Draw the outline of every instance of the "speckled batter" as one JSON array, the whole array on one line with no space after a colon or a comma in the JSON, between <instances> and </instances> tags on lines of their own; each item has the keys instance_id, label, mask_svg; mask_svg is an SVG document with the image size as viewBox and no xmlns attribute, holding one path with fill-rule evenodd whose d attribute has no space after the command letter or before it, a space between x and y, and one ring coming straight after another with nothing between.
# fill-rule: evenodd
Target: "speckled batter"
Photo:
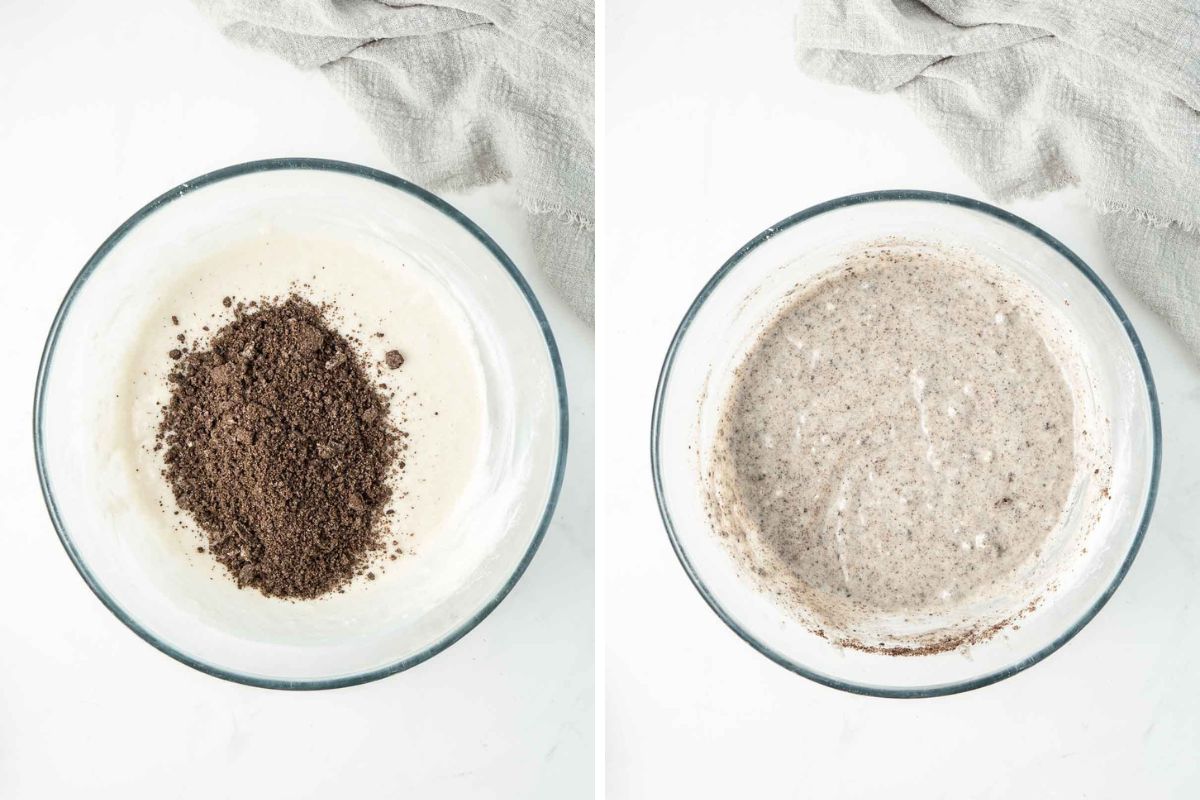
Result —
<instances>
[{"instance_id":1,"label":"speckled batter","mask_svg":"<svg viewBox=\"0 0 1200 800\"><path fill-rule=\"evenodd\" d=\"M999 591L1021 565L1036 554L1059 522L1076 474L1075 398L1050 345L1054 334L1031 294L1013 279L964 255L918 245L868 247L793 296L757 339L737 369L718 426L712 466L727 519L738 519L738 529L721 532L753 541L788 578L838 604L867 612L897 614L939 613L958 603Z\"/></svg>"}]
</instances>

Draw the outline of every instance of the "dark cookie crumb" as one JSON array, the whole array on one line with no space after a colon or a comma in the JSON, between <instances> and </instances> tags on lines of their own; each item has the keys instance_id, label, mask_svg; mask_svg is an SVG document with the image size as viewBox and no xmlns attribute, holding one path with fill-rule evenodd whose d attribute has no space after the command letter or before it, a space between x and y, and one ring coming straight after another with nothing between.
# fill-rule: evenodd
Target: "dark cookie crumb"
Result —
<instances>
[{"instance_id":1,"label":"dark cookie crumb","mask_svg":"<svg viewBox=\"0 0 1200 800\"><path fill-rule=\"evenodd\" d=\"M389 350L385 356L385 362L389 369L395 370L402 366L404 362L404 357L398 350Z\"/></svg>"},{"instance_id":2,"label":"dark cookie crumb","mask_svg":"<svg viewBox=\"0 0 1200 800\"><path fill-rule=\"evenodd\" d=\"M163 410L158 439L166 448L164 474L181 509L189 511L207 538L207 549L241 585L278 598L312 598L343 589L385 545L387 528L385 508L392 496L387 479L396 468L406 438L388 420L386 400L373 385L346 338L329 327L322 309L294 295L284 301L264 302L251 314L240 303L233 320L216 332L207 349L186 354L171 351L178 362L168 375L171 398Z\"/></svg>"}]
</instances>

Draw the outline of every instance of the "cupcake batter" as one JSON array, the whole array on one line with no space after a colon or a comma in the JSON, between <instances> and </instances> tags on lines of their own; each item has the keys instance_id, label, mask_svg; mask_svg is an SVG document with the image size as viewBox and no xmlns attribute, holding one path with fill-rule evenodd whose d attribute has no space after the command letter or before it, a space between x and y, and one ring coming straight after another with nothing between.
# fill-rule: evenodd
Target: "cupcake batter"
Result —
<instances>
[{"instance_id":1,"label":"cupcake batter","mask_svg":"<svg viewBox=\"0 0 1200 800\"><path fill-rule=\"evenodd\" d=\"M857 613L912 615L943 612L957 604L999 593L1021 565L1034 557L1058 524L1077 472L1074 395L1051 347L1055 336L1043 310L1024 286L964 254L901 243L865 248L811 285L798 290L759 336L735 372L718 426L711 463L722 533L767 554L755 562L755 571L770 583L798 585L822 600L825 610L853 608Z\"/></svg>"}]
</instances>

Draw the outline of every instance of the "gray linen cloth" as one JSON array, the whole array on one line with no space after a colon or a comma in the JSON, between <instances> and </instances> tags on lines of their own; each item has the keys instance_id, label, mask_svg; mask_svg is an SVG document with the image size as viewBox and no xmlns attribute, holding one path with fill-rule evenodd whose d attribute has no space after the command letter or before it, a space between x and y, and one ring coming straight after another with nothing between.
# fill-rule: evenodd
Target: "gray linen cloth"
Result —
<instances>
[{"instance_id":1,"label":"gray linen cloth","mask_svg":"<svg viewBox=\"0 0 1200 800\"><path fill-rule=\"evenodd\" d=\"M1200 1L1150 0L810 0L797 15L798 58L802 71L823 79L876 92L897 91L941 137L961 166L990 194L1001 200L1034 195L1077 184L1097 213L1106 246L1122 278L1179 332L1194 354L1200 355Z\"/></svg>"},{"instance_id":2,"label":"gray linen cloth","mask_svg":"<svg viewBox=\"0 0 1200 800\"><path fill-rule=\"evenodd\" d=\"M510 181L527 216L538 262L573 310L590 323L594 314L594 18L591 0L441 0L433 4L361 0L195 0L230 38L273 53L299 67L321 69L376 132L403 176L434 190L459 190L503 180Z\"/></svg>"}]
</instances>

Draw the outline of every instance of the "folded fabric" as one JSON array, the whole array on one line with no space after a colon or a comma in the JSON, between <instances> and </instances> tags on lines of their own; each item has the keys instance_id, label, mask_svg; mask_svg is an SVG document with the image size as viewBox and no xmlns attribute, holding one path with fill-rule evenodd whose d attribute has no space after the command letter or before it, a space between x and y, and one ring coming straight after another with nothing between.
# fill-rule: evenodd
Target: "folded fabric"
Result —
<instances>
[{"instance_id":1,"label":"folded fabric","mask_svg":"<svg viewBox=\"0 0 1200 800\"><path fill-rule=\"evenodd\" d=\"M1103 239L1121 277L1177 330L1195 355L1200 355L1200 9L1195 4L1134 0L1027 0L822 0L803 4L796 20L800 68L815 77L876 92L895 91L908 100L921 118L939 134L961 166L998 200L1031 196L1077 184L1098 214Z\"/></svg>"},{"instance_id":2,"label":"folded fabric","mask_svg":"<svg viewBox=\"0 0 1200 800\"><path fill-rule=\"evenodd\" d=\"M230 38L274 53L299 67L321 69L377 133L403 176L434 190L458 190L504 180L510 181L527 216L538 262L573 310L590 323L594 314L594 77L594 20L590 0L453 0L431 4L366 0L196 0Z\"/></svg>"}]
</instances>

